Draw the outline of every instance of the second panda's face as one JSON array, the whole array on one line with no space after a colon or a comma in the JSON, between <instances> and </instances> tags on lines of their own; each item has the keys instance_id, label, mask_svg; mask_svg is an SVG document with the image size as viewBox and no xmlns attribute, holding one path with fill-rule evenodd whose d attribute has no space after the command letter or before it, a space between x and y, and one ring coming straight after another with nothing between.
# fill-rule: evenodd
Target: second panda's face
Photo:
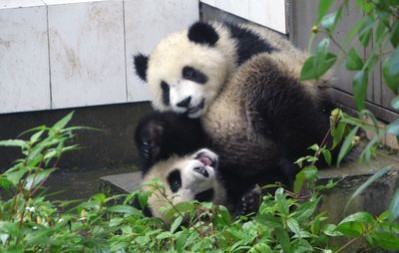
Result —
<instances>
[{"instance_id":1,"label":"second panda's face","mask_svg":"<svg viewBox=\"0 0 399 253\"><path fill-rule=\"evenodd\" d=\"M200 117L207 109L210 103L212 103L219 91L227 76L227 70L225 58L216 48L190 41L185 34L177 33L161 41L149 58L148 67L147 78L153 98L153 106L162 111L171 110L179 113L183 113L192 118Z\"/></svg>"},{"instance_id":2,"label":"second panda's face","mask_svg":"<svg viewBox=\"0 0 399 253\"><path fill-rule=\"evenodd\" d=\"M149 206L154 216L163 218L163 214L159 209L166 206L171 202L175 205L180 203L194 200L203 201L214 201L215 197L221 198L219 195L223 194L221 183L218 179L216 171L218 162L218 158L216 154L207 149L201 149L193 154L185 157L173 157L167 160L158 163L148 172L143 180L144 184L143 189L149 191L153 191L152 187L146 183L158 178L164 186L164 193L168 199L154 191L149 200Z\"/></svg>"}]
</instances>

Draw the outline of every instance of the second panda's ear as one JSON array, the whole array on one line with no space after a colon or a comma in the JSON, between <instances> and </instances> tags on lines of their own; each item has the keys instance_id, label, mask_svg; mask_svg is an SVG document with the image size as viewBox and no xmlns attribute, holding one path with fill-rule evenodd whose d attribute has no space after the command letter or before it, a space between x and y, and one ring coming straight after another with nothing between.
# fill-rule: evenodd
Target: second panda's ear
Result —
<instances>
[{"instance_id":1,"label":"second panda's ear","mask_svg":"<svg viewBox=\"0 0 399 253\"><path fill-rule=\"evenodd\" d=\"M188 33L188 37L190 41L201 44L206 44L210 46L214 46L219 39L219 36L213 26L207 23L201 22L196 22L189 28Z\"/></svg>"},{"instance_id":2,"label":"second panda's ear","mask_svg":"<svg viewBox=\"0 0 399 253\"><path fill-rule=\"evenodd\" d=\"M148 56L146 56L142 54L138 54L133 56L134 62L134 66L136 73L142 80L146 82L147 80L147 76L148 60Z\"/></svg>"}]
</instances>

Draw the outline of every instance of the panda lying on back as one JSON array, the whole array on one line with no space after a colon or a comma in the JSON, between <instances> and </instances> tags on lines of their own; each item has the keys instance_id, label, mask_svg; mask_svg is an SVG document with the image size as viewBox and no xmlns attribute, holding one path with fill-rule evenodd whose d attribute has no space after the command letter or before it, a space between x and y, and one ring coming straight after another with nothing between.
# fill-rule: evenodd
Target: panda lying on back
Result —
<instances>
[{"instance_id":1,"label":"panda lying on back","mask_svg":"<svg viewBox=\"0 0 399 253\"><path fill-rule=\"evenodd\" d=\"M280 173L292 180L298 168L292 163L299 157L308 154L307 148L313 144L321 142L329 127L329 96L327 91L330 83L328 75L317 81L300 82L299 78L301 67L306 59L306 54L293 47L286 39L273 32L260 29L256 26L197 22L186 30L172 34L161 41L149 57L140 54L135 56L134 61L137 74L149 84L152 95L152 103L155 109L162 111L173 111L193 119L200 118L205 133L210 139L212 147L220 158L221 169L226 181L234 185L247 185L249 189L255 183L262 184Z\"/></svg>"},{"instance_id":2,"label":"panda lying on back","mask_svg":"<svg viewBox=\"0 0 399 253\"><path fill-rule=\"evenodd\" d=\"M148 201L147 214L155 217L159 217L167 223L171 223L166 213L161 211L161 207L167 207L171 202L175 205L184 202L195 200L202 202L206 201L226 206L231 211L234 216L252 213L257 211L260 204L260 192L256 187L246 193L237 201L230 199L227 192L224 179L218 170L218 156L213 152L207 149L202 149L190 154L183 156L172 156L168 159L159 161L155 164L144 174L142 188L147 191L152 192ZM163 186L164 192L164 196L156 191L151 185L154 179L159 179Z\"/></svg>"}]
</instances>

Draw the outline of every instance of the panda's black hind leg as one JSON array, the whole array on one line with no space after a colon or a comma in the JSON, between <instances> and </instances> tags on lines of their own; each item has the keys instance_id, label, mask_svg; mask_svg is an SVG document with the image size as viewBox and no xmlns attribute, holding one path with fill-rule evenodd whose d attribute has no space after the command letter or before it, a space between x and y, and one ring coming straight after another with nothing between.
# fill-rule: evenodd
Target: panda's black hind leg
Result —
<instances>
[{"instance_id":1,"label":"panda's black hind leg","mask_svg":"<svg viewBox=\"0 0 399 253\"><path fill-rule=\"evenodd\" d=\"M238 217L239 216L245 215L250 216L255 214L258 212L261 202L262 193L260 187L256 184L253 188L243 194L239 200L236 207L234 211L234 215Z\"/></svg>"}]
</instances>

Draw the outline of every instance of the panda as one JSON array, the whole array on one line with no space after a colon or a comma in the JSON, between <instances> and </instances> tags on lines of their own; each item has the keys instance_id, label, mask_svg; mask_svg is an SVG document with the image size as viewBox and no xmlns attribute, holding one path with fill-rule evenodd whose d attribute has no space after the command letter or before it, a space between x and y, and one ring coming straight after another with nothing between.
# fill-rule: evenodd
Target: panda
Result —
<instances>
[{"instance_id":1,"label":"panda","mask_svg":"<svg viewBox=\"0 0 399 253\"><path fill-rule=\"evenodd\" d=\"M219 155L220 169L233 196L239 196L255 184L265 184L273 178L281 178L287 185L291 185L299 168L294 163L299 157L309 154L308 147L323 140L329 129L329 113L331 106L329 91L332 78L329 73L318 80L306 81L299 81L301 68L308 55L297 49L283 37L271 31L247 24L240 25L223 23L209 23L200 21L193 24L186 30L172 34L162 40L149 56L138 54L134 56L134 65L138 76L148 83L152 96L152 104L155 109L163 112L172 111L194 120L199 118L202 126L213 150Z\"/></svg>"},{"instance_id":2,"label":"panda","mask_svg":"<svg viewBox=\"0 0 399 253\"><path fill-rule=\"evenodd\" d=\"M179 156L173 155L166 160L162 160L154 164L144 175L142 183L142 190L151 192L147 205L146 215L160 218L168 224L170 223L172 217L168 217L167 213L161 208L170 206L170 204L176 205L183 202L196 200L202 202L206 201L219 205L225 205L235 216L256 212L260 205L260 191L256 187L242 196L239 202L232 202L228 195L223 178L218 169L218 156L209 149L203 148L191 154ZM154 186L155 179L159 179L162 184L162 194Z\"/></svg>"},{"instance_id":3,"label":"panda","mask_svg":"<svg viewBox=\"0 0 399 253\"><path fill-rule=\"evenodd\" d=\"M206 134L199 119L189 119L180 114L172 112L164 112L154 111L141 118L137 124L134 136L136 148L137 148L140 161L140 169L143 174L145 174L159 161L168 159L172 156L183 156L192 153L200 148L205 147L209 144L209 139Z\"/></svg>"}]
</instances>

